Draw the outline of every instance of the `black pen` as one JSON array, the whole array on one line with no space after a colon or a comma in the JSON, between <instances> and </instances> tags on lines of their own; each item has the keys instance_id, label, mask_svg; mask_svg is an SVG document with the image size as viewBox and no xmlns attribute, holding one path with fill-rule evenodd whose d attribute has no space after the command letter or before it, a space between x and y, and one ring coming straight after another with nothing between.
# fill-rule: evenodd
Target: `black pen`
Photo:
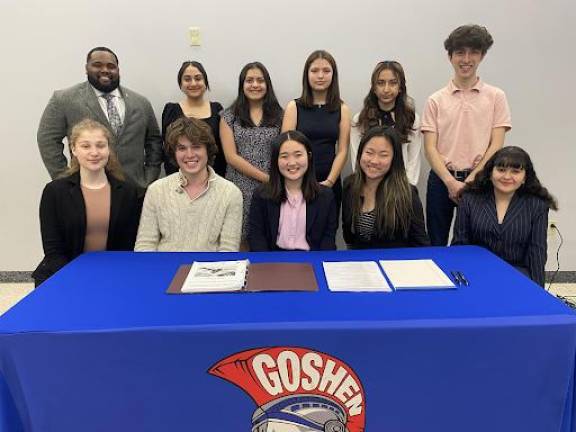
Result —
<instances>
[{"instance_id":1,"label":"black pen","mask_svg":"<svg viewBox=\"0 0 576 432\"><path fill-rule=\"evenodd\" d=\"M460 279L463 283L465 286L469 286L469 282L463 274L462 272L458 271L457 273Z\"/></svg>"},{"instance_id":2,"label":"black pen","mask_svg":"<svg viewBox=\"0 0 576 432\"><path fill-rule=\"evenodd\" d=\"M454 281L457 285L461 285L463 283L459 276L458 276L457 272L453 271L451 271L451 273L453 277Z\"/></svg>"}]
</instances>

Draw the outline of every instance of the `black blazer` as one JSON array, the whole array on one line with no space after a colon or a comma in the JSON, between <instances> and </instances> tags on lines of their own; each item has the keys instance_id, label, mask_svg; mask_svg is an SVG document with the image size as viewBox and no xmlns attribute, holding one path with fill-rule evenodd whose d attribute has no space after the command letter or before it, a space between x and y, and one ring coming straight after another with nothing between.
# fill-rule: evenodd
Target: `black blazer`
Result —
<instances>
[{"instance_id":1,"label":"black blazer","mask_svg":"<svg viewBox=\"0 0 576 432\"><path fill-rule=\"evenodd\" d=\"M365 241L358 236L354 231L352 225L352 201L351 190L352 176L349 176L344 182L342 209L342 217L343 237L349 248L355 249L372 248L388 248L401 247L430 246L429 238L426 232L422 205L416 188L411 184L412 196L412 202L413 216L411 220L408 234L405 238L400 232L391 237L381 236L373 236L369 241Z\"/></svg>"},{"instance_id":2,"label":"black blazer","mask_svg":"<svg viewBox=\"0 0 576 432\"><path fill-rule=\"evenodd\" d=\"M337 216L336 203L331 189L322 186L316 199L306 203L306 240L311 250L336 250L335 238L337 227ZM259 187L253 195L250 210L248 226L248 240L251 251L268 251L281 250L276 244L278 233L281 204L273 201L262 196L263 187Z\"/></svg>"},{"instance_id":3,"label":"black blazer","mask_svg":"<svg viewBox=\"0 0 576 432\"><path fill-rule=\"evenodd\" d=\"M81 190L79 172L67 177L57 179L47 184L43 192L40 205L40 219L42 240L45 257L32 274L37 286L70 261L83 253L86 233L86 211L84 199ZM131 183L118 180L109 174L108 178L111 190L111 200L110 217L106 250L133 250L137 232L142 206L144 191Z\"/></svg>"},{"instance_id":4,"label":"black blazer","mask_svg":"<svg viewBox=\"0 0 576 432\"><path fill-rule=\"evenodd\" d=\"M464 193L459 203L452 244L457 245L473 244L485 247L509 263L525 273L533 280L544 287L545 278L545 266L547 255L547 229L549 208L545 201L535 196L515 193L509 205L502 224L498 223L495 200L493 190L486 193L479 194L468 192Z\"/></svg>"}]
</instances>

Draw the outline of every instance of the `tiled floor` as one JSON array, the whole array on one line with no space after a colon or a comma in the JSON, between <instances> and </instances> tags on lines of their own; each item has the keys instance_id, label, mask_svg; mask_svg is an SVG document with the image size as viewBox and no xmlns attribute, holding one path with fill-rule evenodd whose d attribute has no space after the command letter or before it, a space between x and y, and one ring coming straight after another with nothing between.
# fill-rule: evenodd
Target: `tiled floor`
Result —
<instances>
[{"instance_id":1,"label":"tiled floor","mask_svg":"<svg viewBox=\"0 0 576 432\"><path fill-rule=\"evenodd\" d=\"M0 316L16 304L33 290L33 283L0 283ZM573 303L576 307L576 283L563 283L561 284L554 284L550 290L554 295L561 296L568 302Z\"/></svg>"}]
</instances>

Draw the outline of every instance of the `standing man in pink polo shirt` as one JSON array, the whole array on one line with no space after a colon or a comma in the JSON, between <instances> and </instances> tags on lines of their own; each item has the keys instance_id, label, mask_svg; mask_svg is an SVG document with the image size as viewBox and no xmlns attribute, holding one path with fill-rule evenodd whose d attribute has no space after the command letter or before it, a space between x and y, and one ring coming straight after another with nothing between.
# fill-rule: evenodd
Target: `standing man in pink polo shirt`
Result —
<instances>
[{"instance_id":1,"label":"standing man in pink polo shirt","mask_svg":"<svg viewBox=\"0 0 576 432\"><path fill-rule=\"evenodd\" d=\"M493 154L503 146L505 134L511 127L511 117L505 93L501 89L484 83L477 74L477 70L486 53L493 43L493 39L484 26L473 25L466 25L456 28L443 43L454 70L454 75L446 87L439 90L429 97L424 111L421 129L424 135L424 143L426 155L431 168L428 180L426 206L428 233L433 246L447 246L455 206L466 183L472 181L476 174Z\"/></svg>"}]
</instances>

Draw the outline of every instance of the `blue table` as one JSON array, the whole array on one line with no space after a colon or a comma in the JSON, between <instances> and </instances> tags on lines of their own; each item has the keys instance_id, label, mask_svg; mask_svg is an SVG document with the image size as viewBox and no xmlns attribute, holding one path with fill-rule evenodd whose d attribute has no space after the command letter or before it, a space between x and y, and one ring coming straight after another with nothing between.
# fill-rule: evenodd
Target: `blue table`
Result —
<instances>
[{"instance_id":1,"label":"blue table","mask_svg":"<svg viewBox=\"0 0 576 432\"><path fill-rule=\"evenodd\" d=\"M571 310L491 253L476 247L455 247L314 253L193 254L189 253L88 253L75 260L0 319L0 410L2 431L82 432L123 431L248 431L263 418L288 419L310 410L338 417L352 432L421 431L462 432L538 432L575 431L573 385L576 351L576 318ZM164 293L179 265L196 261L246 258L254 262L278 261L312 262L320 288L318 292L170 295ZM472 284L455 290L409 291L386 293L330 293L326 287L321 261L411 259L432 258L445 271L454 269L463 271ZM272 400L275 405L263 414L257 407ZM278 397L286 397L291 407L281 408ZM287 425L273 430L292 431ZM261 394L276 393L276 399Z\"/></svg>"}]
</instances>

